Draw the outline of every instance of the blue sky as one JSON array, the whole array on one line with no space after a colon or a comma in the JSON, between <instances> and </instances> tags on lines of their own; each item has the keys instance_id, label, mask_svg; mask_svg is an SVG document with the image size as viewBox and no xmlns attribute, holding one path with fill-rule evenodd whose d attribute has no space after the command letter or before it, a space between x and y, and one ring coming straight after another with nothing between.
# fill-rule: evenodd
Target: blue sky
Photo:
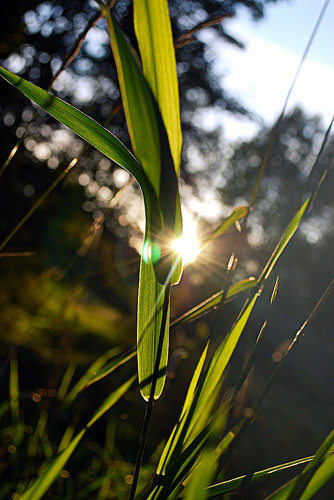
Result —
<instances>
[{"instance_id":1,"label":"blue sky","mask_svg":"<svg viewBox=\"0 0 334 500\"><path fill-rule=\"evenodd\" d=\"M275 4L267 4L265 18L258 22L254 22L246 9L241 8L235 18L227 21L226 30L245 43L247 49L243 51L218 41L209 29L201 34L209 41L208 59L212 59L217 74L221 75L224 86L251 110L262 118L266 124L272 123L279 114L301 58L324 3L316 0L281 0ZM334 4L332 0L328 6L317 35L295 86L288 109L298 104L303 106L310 114L322 114L324 126L328 125L334 112L333 90L334 86ZM256 133L257 127L247 121L228 117L226 113L219 115L211 112L204 117L200 116L200 121L206 123L208 130L221 122L228 140L247 138Z\"/></svg>"}]
</instances>

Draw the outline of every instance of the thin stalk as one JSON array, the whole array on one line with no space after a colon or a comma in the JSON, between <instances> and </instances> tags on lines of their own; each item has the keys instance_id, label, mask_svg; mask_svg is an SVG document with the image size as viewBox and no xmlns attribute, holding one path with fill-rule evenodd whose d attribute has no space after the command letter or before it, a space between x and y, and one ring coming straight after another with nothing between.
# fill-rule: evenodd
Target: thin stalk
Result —
<instances>
[{"instance_id":1,"label":"thin stalk","mask_svg":"<svg viewBox=\"0 0 334 500\"><path fill-rule=\"evenodd\" d=\"M166 325L168 310L170 287L170 281L168 281L165 290L162 319L161 323L159 341L158 345L154 370L152 377L152 382L149 400L148 400L146 408L142 432L141 435L133 479L129 500L134 500L142 462L150 425L154 401L154 396L158 378L163 345L164 335Z\"/></svg>"}]
</instances>

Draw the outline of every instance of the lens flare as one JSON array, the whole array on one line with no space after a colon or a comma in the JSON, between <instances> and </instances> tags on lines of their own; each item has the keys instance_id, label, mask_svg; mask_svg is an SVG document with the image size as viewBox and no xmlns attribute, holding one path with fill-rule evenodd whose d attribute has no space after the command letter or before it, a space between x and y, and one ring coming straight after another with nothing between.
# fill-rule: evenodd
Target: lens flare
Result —
<instances>
[{"instance_id":1,"label":"lens flare","mask_svg":"<svg viewBox=\"0 0 334 500\"><path fill-rule=\"evenodd\" d=\"M183 236L179 239L173 242L171 246L176 251L181 255L182 259L184 265L194 262L199 252L199 244L196 233L197 225L196 220L192 214L186 211L182 211L183 221Z\"/></svg>"}]
</instances>

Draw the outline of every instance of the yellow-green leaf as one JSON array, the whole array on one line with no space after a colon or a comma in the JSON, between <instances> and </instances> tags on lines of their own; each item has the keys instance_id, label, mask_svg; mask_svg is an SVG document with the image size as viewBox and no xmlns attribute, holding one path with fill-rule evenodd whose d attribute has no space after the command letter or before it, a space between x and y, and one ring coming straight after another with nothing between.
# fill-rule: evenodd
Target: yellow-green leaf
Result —
<instances>
[{"instance_id":1,"label":"yellow-green leaf","mask_svg":"<svg viewBox=\"0 0 334 500\"><path fill-rule=\"evenodd\" d=\"M176 173L179 171L182 142L179 102L179 96L175 55L167 0L134 0L134 22L144 74L159 107L167 133Z\"/></svg>"}]
</instances>

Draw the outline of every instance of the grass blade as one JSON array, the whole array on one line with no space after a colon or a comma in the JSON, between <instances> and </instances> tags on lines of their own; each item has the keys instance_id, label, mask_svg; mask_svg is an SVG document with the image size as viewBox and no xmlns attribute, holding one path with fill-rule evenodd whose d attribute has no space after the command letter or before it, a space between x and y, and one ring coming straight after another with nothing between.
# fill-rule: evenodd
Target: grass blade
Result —
<instances>
[{"instance_id":1,"label":"grass blade","mask_svg":"<svg viewBox=\"0 0 334 500\"><path fill-rule=\"evenodd\" d=\"M207 343L195 370L190 384L188 390L184 405L179 419L170 436L162 454L156 472L158 474L165 474L167 465L172 459L172 457L176 448L181 448L183 441L184 434L183 430L194 399L195 392L198 382L207 354L209 343Z\"/></svg>"},{"instance_id":2,"label":"grass blade","mask_svg":"<svg viewBox=\"0 0 334 500\"><path fill-rule=\"evenodd\" d=\"M199 250L199 253L203 251L206 247L210 243L225 232L233 225L248 214L248 207L244 206L235 208L231 215L224 220L222 224L220 224L218 228L211 234L201 246Z\"/></svg>"},{"instance_id":3,"label":"grass blade","mask_svg":"<svg viewBox=\"0 0 334 500\"><path fill-rule=\"evenodd\" d=\"M197 434L202 424L201 417L205 412L206 407L210 405L210 401L215 390L215 389L222 379L223 374L243 331L246 324L253 309L257 299L261 292L260 289L240 314L232 328L218 348L213 357L210 364L201 390L193 417L188 430L188 436L192 436Z\"/></svg>"},{"instance_id":4,"label":"grass blade","mask_svg":"<svg viewBox=\"0 0 334 500\"><path fill-rule=\"evenodd\" d=\"M138 372L139 382L141 393L145 400L149 399L156 357L163 311L163 306L166 286L159 284L155 278L154 269L151 261L146 262L142 259L141 264L138 301L137 338ZM169 309L164 332L164 338L163 345L159 367L159 373L154 398L157 399L161 394L164 385L168 354L169 318Z\"/></svg>"},{"instance_id":5,"label":"grass blade","mask_svg":"<svg viewBox=\"0 0 334 500\"><path fill-rule=\"evenodd\" d=\"M266 469L253 473L248 474L212 485L207 488L208 492L208 498L210 498L223 494L235 491L252 486L264 480L281 475L283 473L311 461L315 456L310 456Z\"/></svg>"},{"instance_id":6,"label":"grass blade","mask_svg":"<svg viewBox=\"0 0 334 500\"><path fill-rule=\"evenodd\" d=\"M37 104L55 118L118 164L129 171L138 180L144 192L147 188L147 181L140 165L136 159L130 152L114 135L91 118L71 105L31 83L5 69L0 66L0 75L19 90L30 99Z\"/></svg>"},{"instance_id":7,"label":"grass blade","mask_svg":"<svg viewBox=\"0 0 334 500\"><path fill-rule=\"evenodd\" d=\"M144 75L159 107L168 137L176 173L179 171L182 142L179 102L179 95L174 47L167 0L156 0L152 2L148 0L134 0L134 25L140 53Z\"/></svg>"},{"instance_id":8,"label":"grass blade","mask_svg":"<svg viewBox=\"0 0 334 500\"><path fill-rule=\"evenodd\" d=\"M250 277L239 282L229 287L225 294L225 290L221 290L217 292L213 295L184 314L171 322L171 328L175 328L183 324L194 320L218 306L223 301L221 300L227 301L235 298L242 293L253 288L257 286L257 281L254 277Z\"/></svg>"}]
</instances>

